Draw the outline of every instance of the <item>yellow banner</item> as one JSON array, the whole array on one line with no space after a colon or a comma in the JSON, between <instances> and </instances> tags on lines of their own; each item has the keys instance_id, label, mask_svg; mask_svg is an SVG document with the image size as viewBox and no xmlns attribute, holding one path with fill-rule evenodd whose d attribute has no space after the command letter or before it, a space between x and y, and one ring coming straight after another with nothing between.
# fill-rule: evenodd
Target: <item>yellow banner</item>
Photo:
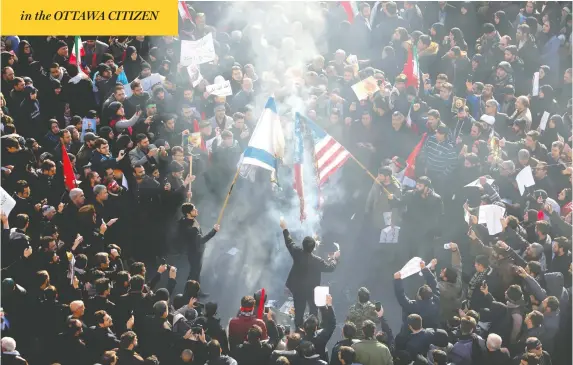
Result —
<instances>
[{"instance_id":1,"label":"yellow banner","mask_svg":"<svg viewBox=\"0 0 573 365\"><path fill-rule=\"evenodd\" d=\"M6 35L79 35L177 35L179 18L176 0L131 0L127 1L107 0L88 1L68 0L47 1L29 0L3 0L1 6L1 34Z\"/></svg>"}]
</instances>

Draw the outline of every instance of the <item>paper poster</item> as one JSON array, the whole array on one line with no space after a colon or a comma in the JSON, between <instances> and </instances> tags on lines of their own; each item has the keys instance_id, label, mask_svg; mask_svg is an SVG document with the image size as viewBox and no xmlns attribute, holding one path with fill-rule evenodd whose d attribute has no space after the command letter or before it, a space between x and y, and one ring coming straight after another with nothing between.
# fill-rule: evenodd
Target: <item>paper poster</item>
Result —
<instances>
[{"instance_id":1,"label":"paper poster","mask_svg":"<svg viewBox=\"0 0 573 365\"><path fill-rule=\"evenodd\" d=\"M140 83L143 90L143 91L150 92L153 86L154 86L159 83L162 83L165 79L166 78L158 73L155 73L143 79L137 79ZM131 96L132 92L131 87L124 87L126 98Z\"/></svg>"},{"instance_id":2,"label":"paper poster","mask_svg":"<svg viewBox=\"0 0 573 365\"><path fill-rule=\"evenodd\" d=\"M480 182L479 178L474 181L464 186L467 187L480 187L482 186ZM490 185L494 182L494 179L486 179L486 183Z\"/></svg>"},{"instance_id":3,"label":"paper poster","mask_svg":"<svg viewBox=\"0 0 573 365\"><path fill-rule=\"evenodd\" d=\"M83 118L82 122L81 141L82 142L84 142L84 137L87 132L88 129L92 131L94 133L96 132L97 124L96 120L95 119Z\"/></svg>"},{"instance_id":4,"label":"paper poster","mask_svg":"<svg viewBox=\"0 0 573 365\"><path fill-rule=\"evenodd\" d=\"M541 131L543 131L545 130L550 116L549 112L545 111L542 116L539 127Z\"/></svg>"},{"instance_id":5,"label":"paper poster","mask_svg":"<svg viewBox=\"0 0 573 365\"><path fill-rule=\"evenodd\" d=\"M478 224L486 224L489 234L492 235L502 232L503 228L502 227L501 220L505 213L505 208L494 204L490 205L483 205L479 207Z\"/></svg>"},{"instance_id":6,"label":"paper poster","mask_svg":"<svg viewBox=\"0 0 573 365\"><path fill-rule=\"evenodd\" d=\"M200 72L199 66L195 64L189 64L191 65L187 66L187 71L189 75L190 81L191 82L193 87L196 87L203 79L203 77Z\"/></svg>"},{"instance_id":7,"label":"paper poster","mask_svg":"<svg viewBox=\"0 0 573 365\"><path fill-rule=\"evenodd\" d=\"M314 288L314 301L316 306L319 307L326 306L326 301L327 297L329 294L329 287L325 286L318 286Z\"/></svg>"},{"instance_id":8,"label":"paper poster","mask_svg":"<svg viewBox=\"0 0 573 365\"><path fill-rule=\"evenodd\" d=\"M392 212L383 212L383 216L386 227L387 226L391 225L392 219Z\"/></svg>"},{"instance_id":9,"label":"paper poster","mask_svg":"<svg viewBox=\"0 0 573 365\"><path fill-rule=\"evenodd\" d=\"M398 243L400 228L401 227L393 226L389 226L381 230L380 239L379 238L379 243L391 243L393 244Z\"/></svg>"},{"instance_id":10,"label":"paper poster","mask_svg":"<svg viewBox=\"0 0 573 365\"><path fill-rule=\"evenodd\" d=\"M206 91L210 94L217 96L228 96L232 95L232 89L230 83L230 81L224 81L223 83L217 84L209 85L206 87Z\"/></svg>"},{"instance_id":11,"label":"paper poster","mask_svg":"<svg viewBox=\"0 0 573 365\"><path fill-rule=\"evenodd\" d=\"M3 213L8 217L10 213L15 206L16 204L15 200L5 191L3 187L0 186L1 200L1 208Z\"/></svg>"},{"instance_id":12,"label":"paper poster","mask_svg":"<svg viewBox=\"0 0 573 365\"><path fill-rule=\"evenodd\" d=\"M188 66L192 64L198 65L213 61L216 57L212 34L210 33L196 41L181 40L181 51L180 64L184 66Z\"/></svg>"},{"instance_id":13,"label":"paper poster","mask_svg":"<svg viewBox=\"0 0 573 365\"><path fill-rule=\"evenodd\" d=\"M470 223L470 215L469 211L465 210L464 213L464 219L469 226Z\"/></svg>"},{"instance_id":14,"label":"paper poster","mask_svg":"<svg viewBox=\"0 0 573 365\"><path fill-rule=\"evenodd\" d=\"M352 89L356 95L359 100L365 100L376 92L379 91L378 82L374 77L371 76L367 78L353 85L352 84Z\"/></svg>"},{"instance_id":15,"label":"paper poster","mask_svg":"<svg viewBox=\"0 0 573 365\"><path fill-rule=\"evenodd\" d=\"M420 263L422 259L418 257L414 257L408 261L400 271L401 277L403 279L407 277L415 274L421 271Z\"/></svg>"},{"instance_id":16,"label":"paper poster","mask_svg":"<svg viewBox=\"0 0 573 365\"><path fill-rule=\"evenodd\" d=\"M521 195L523 195L525 191L525 188L528 187L535 185L535 182L533 177L532 170L530 166L527 166L521 170L516 176L516 181Z\"/></svg>"},{"instance_id":17,"label":"paper poster","mask_svg":"<svg viewBox=\"0 0 573 365\"><path fill-rule=\"evenodd\" d=\"M538 96L539 92L539 72L535 72L534 75L532 91L532 96Z\"/></svg>"}]
</instances>

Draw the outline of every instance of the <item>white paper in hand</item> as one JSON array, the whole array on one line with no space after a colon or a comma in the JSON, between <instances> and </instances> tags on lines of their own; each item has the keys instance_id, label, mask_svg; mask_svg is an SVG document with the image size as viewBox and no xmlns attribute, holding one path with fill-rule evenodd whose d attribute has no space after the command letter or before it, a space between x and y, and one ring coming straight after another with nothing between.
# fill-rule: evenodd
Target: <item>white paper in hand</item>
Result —
<instances>
[{"instance_id":1,"label":"white paper in hand","mask_svg":"<svg viewBox=\"0 0 573 365\"><path fill-rule=\"evenodd\" d=\"M392 222L392 212L383 212L383 216L384 220L386 226L390 226Z\"/></svg>"},{"instance_id":2,"label":"white paper in hand","mask_svg":"<svg viewBox=\"0 0 573 365\"><path fill-rule=\"evenodd\" d=\"M493 204L491 205L483 205L479 207L478 224L486 224L489 234L492 235L502 232L503 229L501 224L501 220L505 213L505 208L501 207L498 205Z\"/></svg>"},{"instance_id":3,"label":"white paper in hand","mask_svg":"<svg viewBox=\"0 0 573 365\"><path fill-rule=\"evenodd\" d=\"M15 200L5 191L3 187L0 186L0 191L1 195L0 200L1 198L1 208L3 213L8 217L10 213L15 206L16 204Z\"/></svg>"},{"instance_id":4,"label":"white paper in hand","mask_svg":"<svg viewBox=\"0 0 573 365\"><path fill-rule=\"evenodd\" d=\"M421 271L420 264L422 260L422 259L418 257L414 257L408 261L400 271L401 277L403 279L407 277L417 273Z\"/></svg>"},{"instance_id":5,"label":"white paper in hand","mask_svg":"<svg viewBox=\"0 0 573 365\"><path fill-rule=\"evenodd\" d=\"M464 186L467 187L481 187L481 184L479 180L480 179L476 179L476 180ZM494 181L494 179L486 179L486 183L491 185Z\"/></svg>"},{"instance_id":6,"label":"white paper in hand","mask_svg":"<svg viewBox=\"0 0 573 365\"><path fill-rule=\"evenodd\" d=\"M521 195L523 195L525 191L525 188L528 187L535 185L535 182L533 177L532 170L530 166L527 166L521 170L516 176L516 181Z\"/></svg>"},{"instance_id":7,"label":"white paper in hand","mask_svg":"<svg viewBox=\"0 0 573 365\"><path fill-rule=\"evenodd\" d=\"M326 306L326 303L327 295L329 295L329 287L325 286L318 286L314 288L314 300L315 304L317 307L321 307Z\"/></svg>"},{"instance_id":8,"label":"white paper in hand","mask_svg":"<svg viewBox=\"0 0 573 365\"><path fill-rule=\"evenodd\" d=\"M542 116L539 127L541 131L544 131L546 129L547 123L549 119L550 115L549 112L545 111Z\"/></svg>"},{"instance_id":9,"label":"white paper in hand","mask_svg":"<svg viewBox=\"0 0 573 365\"><path fill-rule=\"evenodd\" d=\"M532 96L538 96L539 92L539 72L535 72L534 75L532 91Z\"/></svg>"}]
</instances>

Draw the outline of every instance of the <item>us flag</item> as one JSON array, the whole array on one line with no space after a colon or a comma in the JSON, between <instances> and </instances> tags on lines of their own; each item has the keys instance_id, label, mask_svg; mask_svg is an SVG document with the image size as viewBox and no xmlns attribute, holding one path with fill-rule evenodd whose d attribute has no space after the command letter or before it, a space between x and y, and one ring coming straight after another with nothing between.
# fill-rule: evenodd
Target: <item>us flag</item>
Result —
<instances>
[{"instance_id":1,"label":"us flag","mask_svg":"<svg viewBox=\"0 0 573 365\"><path fill-rule=\"evenodd\" d=\"M295 153L294 162L295 188L298 194L301 204L301 220L304 219L304 206L303 175L302 169L304 149L303 127L306 135L311 135L313 146L314 163L316 170L318 187L322 186L348 159L351 155L342 145L311 120L297 113L295 120Z\"/></svg>"}]
</instances>

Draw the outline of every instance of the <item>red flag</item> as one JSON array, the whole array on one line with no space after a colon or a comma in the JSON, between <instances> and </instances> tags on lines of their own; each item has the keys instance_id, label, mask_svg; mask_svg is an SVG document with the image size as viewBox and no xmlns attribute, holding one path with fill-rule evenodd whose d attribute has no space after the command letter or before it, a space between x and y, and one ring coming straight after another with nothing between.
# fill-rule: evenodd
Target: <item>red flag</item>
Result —
<instances>
[{"instance_id":1,"label":"red flag","mask_svg":"<svg viewBox=\"0 0 573 365\"><path fill-rule=\"evenodd\" d=\"M354 10L350 1L341 1L340 3L347 15L349 23L353 23L354 18L355 14Z\"/></svg>"},{"instance_id":2,"label":"red flag","mask_svg":"<svg viewBox=\"0 0 573 365\"><path fill-rule=\"evenodd\" d=\"M64 176L64 180L66 187L70 190L77 187L75 177L74 171L65 146L61 143L62 154L63 172Z\"/></svg>"},{"instance_id":3,"label":"red flag","mask_svg":"<svg viewBox=\"0 0 573 365\"><path fill-rule=\"evenodd\" d=\"M419 85L419 70L417 52L415 45L408 48L408 56L406 64L404 66L403 73L407 78L406 86L413 86L418 89Z\"/></svg>"},{"instance_id":4,"label":"red flag","mask_svg":"<svg viewBox=\"0 0 573 365\"><path fill-rule=\"evenodd\" d=\"M427 133L424 133L421 139L417 145L415 146L413 150L408 157L406 161L407 167L406 166L406 171L404 172L404 176L409 178L413 180L415 180L415 162L418 155L422 148L427 136Z\"/></svg>"},{"instance_id":5,"label":"red flag","mask_svg":"<svg viewBox=\"0 0 573 365\"><path fill-rule=\"evenodd\" d=\"M257 318L262 320L264 311L265 295L265 290L263 287L261 290L261 296L258 308Z\"/></svg>"}]
</instances>

